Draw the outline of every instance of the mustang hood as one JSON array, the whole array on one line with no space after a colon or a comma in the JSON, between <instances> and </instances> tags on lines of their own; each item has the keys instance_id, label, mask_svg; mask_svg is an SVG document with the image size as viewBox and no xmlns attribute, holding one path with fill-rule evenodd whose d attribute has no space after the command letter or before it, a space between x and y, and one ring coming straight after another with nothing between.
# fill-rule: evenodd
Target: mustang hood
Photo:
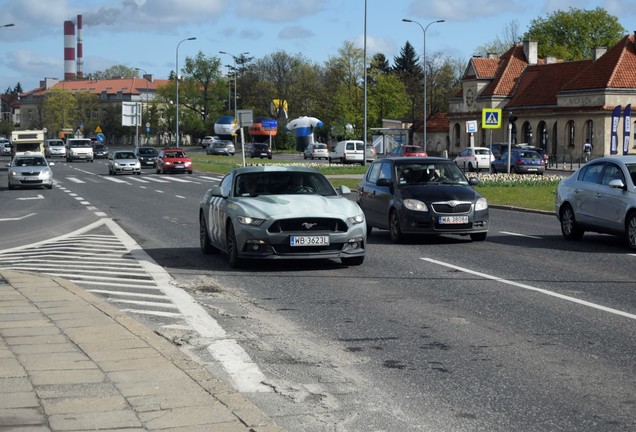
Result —
<instances>
[{"instance_id":1,"label":"mustang hood","mask_svg":"<svg viewBox=\"0 0 636 432\"><path fill-rule=\"evenodd\" d=\"M247 215L268 219L278 219L304 217L330 217L339 218L355 216L363 212L355 202L341 196L332 196L326 197L318 195L311 195L266 195L249 198L242 198L240 204Z\"/></svg>"},{"instance_id":2,"label":"mustang hood","mask_svg":"<svg viewBox=\"0 0 636 432\"><path fill-rule=\"evenodd\" d=\"M401 187L401 194L403 199L417 199L424 202L433 202L454 200L461 201L473 201L481 196L471 186L443 184L431 184L429 185L421 185L405 186Z\"/></svg>"}]
</instances>

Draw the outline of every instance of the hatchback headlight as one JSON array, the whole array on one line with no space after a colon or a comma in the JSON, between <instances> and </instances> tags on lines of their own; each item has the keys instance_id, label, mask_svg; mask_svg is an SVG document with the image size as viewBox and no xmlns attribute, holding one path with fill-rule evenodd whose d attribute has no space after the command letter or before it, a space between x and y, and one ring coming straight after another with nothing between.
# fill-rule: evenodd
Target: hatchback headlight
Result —
<instances>
[{"instance_id":1,"label":"hatchback headlight","mask_svg":"<svg viewBox=\"0 0 636 432\"><path fill-rule=\"evenodd\" d=\"M428 211L428 208L425 203L419 200L411 199L405 199L404 202L404 207L409 210L418 211Z\"/></svg>"},{"instance_id":2,"label":"hatchback headlight","mask_svg":"<svg viewBox=\"0 0 636 432\"><path fill-rule=\"evenodd\" d=\"M254 218L249 216L237 216L238 221L242 224L245 225L254 226L258 226L262 225L265 221L265 219Z\"/></svg>"},{"instance_id":3,"label":"hatchback headlight","mask_svg":"<svg viewBox=\"0 0 636 432\"><path fill-rule=\"evenodd\" d=\"M475 204L475 211L477 211L486 210L488 207L487 200L484 198L482 197L478 199Z\"/></svg>"}]
</instances>

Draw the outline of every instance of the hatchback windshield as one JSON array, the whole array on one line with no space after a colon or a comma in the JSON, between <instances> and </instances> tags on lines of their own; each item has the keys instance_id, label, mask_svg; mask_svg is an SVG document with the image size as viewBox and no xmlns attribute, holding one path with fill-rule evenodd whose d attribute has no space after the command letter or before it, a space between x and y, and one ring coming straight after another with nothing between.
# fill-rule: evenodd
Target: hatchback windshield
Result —
<instances>
[{"instance_id":1,"label":"hatchback windshield","mask_svg":"<svg viewBox=\"0 0 636 432\"><path fill-rule=\"evenodd\" d=\"M46 166L46 162L44 158L42 157L23 157L19 158L16 158L14 162L14 166L22 167L35 166Z\"/></svg>"},{"instance_id":2,"label":"hatchback windshield","mask_svg":"<svg viewBox=\"0 0 636 432\"><path fill-rule=\"evenodd\" d=\"M421 162L417 163L400 164L396 165L396 177L400 185L427 184L433 183L456 184L468 184L466 178L459 168L454 163L431 163Z\"/></svg>"}]
</instances>

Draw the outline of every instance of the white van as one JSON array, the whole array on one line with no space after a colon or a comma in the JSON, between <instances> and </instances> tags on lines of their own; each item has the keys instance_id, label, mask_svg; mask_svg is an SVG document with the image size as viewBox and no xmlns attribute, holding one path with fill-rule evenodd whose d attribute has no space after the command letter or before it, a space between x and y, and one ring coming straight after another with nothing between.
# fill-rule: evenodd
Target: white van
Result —
<instances>
[{"instance_id":1,"label":"white van","mask_svg":"<svg viewBox=\"0 0 636 432\"><path fill-rule=\"evenodd\" d=\"M329 162L339 162L343 164L352 163L358 163L362 164L365 153L365 143L360 140L347 140L338 142L329 156Z\"/></svg>"}]
</instances>

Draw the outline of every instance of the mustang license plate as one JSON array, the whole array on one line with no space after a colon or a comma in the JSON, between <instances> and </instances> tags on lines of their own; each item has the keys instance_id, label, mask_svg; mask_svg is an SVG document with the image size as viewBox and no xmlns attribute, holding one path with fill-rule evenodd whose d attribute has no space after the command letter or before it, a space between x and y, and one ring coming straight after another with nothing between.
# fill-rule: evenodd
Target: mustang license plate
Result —
<instances>
[{"instance_id":1,"label":"mustang license plate","mask_svg":"<svg viewBox=\"0 0 636 432\"><path fill-rule=\"evenodd\" d=\"M295 246L318 246L329 245L329 236L325 235L326 236L290 236L290 246L294 247Z\"/></svg>"},{"instance_id":2,"label":"mustang license plate","mask_svg":"<svg viewBox=\"0 0 636 432\"><path fill-rule=\"evenodd\" d=\"M440 216L439 219L439 224L467 224L468 222L468 216Z\"/></svg>"}]
</instances>

